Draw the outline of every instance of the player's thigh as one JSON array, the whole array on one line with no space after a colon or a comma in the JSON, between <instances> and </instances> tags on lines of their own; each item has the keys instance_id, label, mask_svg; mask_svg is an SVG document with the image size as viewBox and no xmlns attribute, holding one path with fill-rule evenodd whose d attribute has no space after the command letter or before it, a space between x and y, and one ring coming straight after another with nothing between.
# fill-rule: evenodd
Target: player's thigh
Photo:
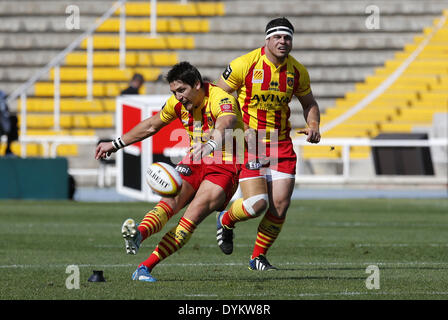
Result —
<instances>
[{"instance_id":1,"label":"player's thigh","mask_svg":"<svg viewBox=\"0 0 448 320\"><path fill-rule=\"evenodd\" d=\"M189 203L191 202L194 196L196 191L188 182L184 180L180 191L178 195L174 197L165 197L161 200L165 202L173 209L174 213L177 213Z\"/></svg>"},{"instance_id":2,"label":"player's thigh","mask_svg":"<svg viewBox=\"0 0 448 320\"><path fill-rule=\"evenodd\" d=\"M186 210L184 214L184 217L192 221L197 225L198 224L211 213L216 210L223 206L223 205L226 200L226 195L224 190L222 187L207 180L204 180L201 184L195 196Z\"/></svg>"},{"instance_id":3,"label":"player's thigh","mask_svg":"<svg viewBox=\"0 0 448 320\"><path fill-rule=\"evenodd\" d=\"M267 184L265 177L259 177L250 179L244 180L239 182L242 194L244 199L247 199L254 196L262 194L266 194L268 193L268 189Z\"/></svg>"},{"instance_id":4,"label":"player's thigh","mask_svg":"<svg viewBox=\"0 0 448 320\"><path fill-rule=\"evenodd\" d=\"M289 207L291 201L291 197L294 190L295 182L295 178L287 178L285 179L279 179L268 182L269 200L270 211L275 215L282 217L286 215L286 212Z\"/></svg>"}]
</instances>

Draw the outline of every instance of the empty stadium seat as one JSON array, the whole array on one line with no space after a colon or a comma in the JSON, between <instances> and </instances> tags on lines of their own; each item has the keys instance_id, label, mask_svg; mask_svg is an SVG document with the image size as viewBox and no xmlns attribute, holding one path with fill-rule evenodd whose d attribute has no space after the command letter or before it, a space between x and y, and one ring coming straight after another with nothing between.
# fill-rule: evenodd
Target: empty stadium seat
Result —
<instances>
[{"instance_id":1,"label":"empty stadium seat","mask_svg":"<svg viewBox=\"0 0 448 320\"><path fill-rule=\"evenodd\" d=\"M166 32L177 33L194 33L209 32L209 21L205 19L191 18L185 18L181 19L177 18L165 19L162 18L157 20L157 32L166 33ZM141 18L137 19L126 19L126 33L147 33L151 32L151 22L149 18ZM105 21L97 30L99 32L120 32L120 18L112 18Z\"/></svg>"},{"instance_id":2,"label":"empty stadium seat","mask_svg":"<svg viewBox=\"0 0 448 320\"><path fill-rule=\"evenodd\" d=\"M207 16L224 15L224 4L221 2L215 2L207 3L203 2L182 4L178 2L157 2L157 16ZM149 16L151 12L151 4L147 2L134 2L132 3L126 3L125 8L126 14L133 16ZM119 8L116 13L117 15L121 12Z\"/></svg>"}]
</instances>

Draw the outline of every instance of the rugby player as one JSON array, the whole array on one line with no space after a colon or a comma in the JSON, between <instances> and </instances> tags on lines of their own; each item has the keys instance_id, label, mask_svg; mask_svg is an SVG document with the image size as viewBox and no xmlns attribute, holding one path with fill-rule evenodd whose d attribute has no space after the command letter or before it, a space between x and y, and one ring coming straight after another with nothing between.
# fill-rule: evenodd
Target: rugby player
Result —
<instances>
[{"instance_id":1,"label":"rugby player","mask_svg":"<svg viewBox=\"0 0 448 320\"><path fill-rule=\"evenodd\" d=\"M172 95L157 114L141 122L122 136L110 142L105 142L98 145L95 157L99 159L123 147L152 136L163 127L176 119L181 121L190 138L191 148L189 152L176 168L183 180L182 186L179 194L173 198L164 197L153 209L146 214L139 225L132 219L128 219L121 225L127 253L136 254L142 242L153 234L161 230L172 216L189 204L184 214L177 225L165 234L150 256L140 264L132 276L133 280L152 282L156 281L151 272L158 263L184 246L190 238L198 224L213 211L225 209L237 188L240 166L236 161L236 154L225 150L224 139L228 138L233 139L232 133L237 129L243 132L242 118L237 100L217 86L204 82L198 70L187 62L180 62L168 72L167 77Z\"/></svg>"},{"instance_id":2,"label":"rugby player","mask_svg":"<svg viewBox=\"0 0 448 320\"><path fill-rule=\"evenodd\" d=\"M290 110L289 103L295 95L302 105L307 127L296 132L307 135L307 142L318 143L320 139L320 110L311 90L309 75L305 67L289 54L292 48L294 26L284 17L271 20L267 25L265 31L265 45L233 60L227 67L216 84L230 94L236 91L242 112L244 125L247 135L248 146L239 179L243 197L233 202L228 211L221 212L217 217L217 237L218 245L225 254L231 254L233 250L233 230L235 223L256 217L264 213L264 216L260 222L254 248L249 263L249 270L271 270L276 268L270 264L266 257L267 252L278 236L284 223L294 187L297 159L290 136Z\"/></svg>"}]
</instances>

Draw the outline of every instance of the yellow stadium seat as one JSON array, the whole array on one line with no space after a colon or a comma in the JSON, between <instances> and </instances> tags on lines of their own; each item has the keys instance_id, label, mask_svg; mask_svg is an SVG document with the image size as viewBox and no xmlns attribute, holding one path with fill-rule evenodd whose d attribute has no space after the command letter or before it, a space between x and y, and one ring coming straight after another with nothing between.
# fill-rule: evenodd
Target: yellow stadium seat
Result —
<instances>
[{"instance_id":1,"label":"yellow stadium seat","mask_svg":"<svg viewBox=\"0 0 448 320\"><path fill-rule=\"evenodd\" d=\"M155 52L151 54L152 61L152 65L157 66L170 66L174 65L178 62L178 58L176 53L159 53Z\"/></svg>"},{"instance_id":2,"label":"yellow stadium seat","mask_svg":"<svg viewBox=\"0 0 448 320\"><path fill-rule=\"evenodd\" d=\"M386 88L386 92L390 92L409 91L425 91L430 89L431 88L429 84L424 82L422 83L410 83L394 82L387 90ZM358 92L371 92L377 88L379 84L371 83L357 83L355 86L355 90Z\"/></svg>"},{"instance_id":3,"label":"yellow stadium seat","mask_svg":"<svg viewBox=\"0 0 448 320\"><path fill-rule=\"evenodd\" d=\"M437 71L444 67L448 67L448 60L444 59L439 59L441 60L416 60L411 63L408 68L429 68L437 70ZM385 66L387 68L396 68L400 66L403 62L403 61L397 59L393 60L386 61Z\"/></svg>"},{"instance_id":4,"label":"yellow stadium seat","mask_svg":"<svg viewBox=\"0 0 448 320\"><path fill-rule=\"evenodd\" d=\"M92 115L88 116L87 120L90 128L112 128L114 125L114 115L110 114L103 114L101 115Z\"/></svg>"},{"instance_id":5,"label":"yellow stadium seat","mask_svg":"<svg viewBox=\"0 0 448 320\"><path fill-rule=\"evenodd\" d=\"M431 67L426 68L424 67L420 67L418 68L410 68L406 69L403 73L404 76L428 75L436 74L437 73L442 70L443 70L444 74L448 72L448 67L433 68ZM396 69L386 68L377 68L375 71L375 75L391 75L395 70Z\"/></svg>"},{"instance_id":6,"label":"yellow stadium seat","mask_svg":"<svg viewBox=\"0 0 448 320\"><path fill-rule=\"evenodd\" d=\"M62 98L60 101L60 112L100 112L107 111L100 99L95 99L90 101L85 99ZM27 98L27 112L54 112L54 98ZM18 111L22 110L21 109L21 103L18 104Z\"/></svg>"},{"instance_id":7,"label":"yellow stadium seat","mask_svg":"<svg viewBox=\"0 0 448 320\"><path fill-rule=\"evenodd\" d=\"M415 84L424 85L428 84L431 85L435 84L439 82L437 76L433 75L428 75L424 76L402 76L396 80L394 84L396 83L403 84ZM379 85L388 78L386 75L379 76L381 75L373 75L371 76L367 76L365 82L366 83Z\"/></svg>"},{"instance_id":8,"label":"yellow stadium seat","mask_svg":"<svg viewBox=\"0 0 448 320\"><path fill-rule=\"evenodd\" d=\"M435 110L438 112L448 112L448 102L446 101L437 101L429 99L421 99L423 100L413 102L412 107L413 108L424 108L428 109Z\"/></svg>"},{"instance_id":9,"label":"yellow stadium seat","mask_svg":"<svg viewBox=\"0 0 448 320\"><path fill-rule=\"evenodd\" d=\"M54 126L53 115L48 115L46 114L42 115L28 114L26 118L27 129L28 128L51 128ZM20 127L21 121L21 115L18 115L18 123Z\"/></svg>"},{"instance_id":10,"label":"yellow stadium seat","mask_svg":"<svg viewBox=\"0 0 448 320\"><path fill-rule=\"evenodd\" d=\"M327 138L334 137L371 137L376 136L377 132L377 130L373 130L355 129L344 128L344 125L340 125L323 133L322 136Z\"/></svg>"},{"instance_id":11,"label":"yellow stadium seat","mask_svg":"<svg viewBox=\"0 0 448 320\"><path fill-rule=\"evenodd\" d=\"M137 49L166 50L167 49L190 49L194 48L194 37L172 36L161 36L153 38L148 35L146 36L127 36L125 40L126 42L126 47L128 50ZM94 49L119 49L119 36L104 36L93 36L93 45ZM85 39L81 44L81 48L85 49L87 43Z\"/></svg>"},{"instance_id":12,"label":"yellow stadium seat","mask_svg":"<svg viewBox=\"0 0 448 320\"><path fill-rule=\"evenodd\" d=\"M448 53L448 49L446 45L440 44L428 44L425 48L425 52L440 53L444 53L444 54ZM413 43L411 44L409 44L405 45L404 50L406 52L414 52L417 48L419 45L420 44Z\"/></svg>"},{"instance_id":13,"label":"yellow stadium seat","mask_svg":"<svg viewBox=\"0 0 448 320\"><path fill-rule=\"evenodd\" d=\"M78 154L78 145L74 144L61 144L56 147L56 152L58 156L66 157L77 156Z\"/></svg>"},{"instance_id":14,"label":"yellow stadium seat","mask_svg":"<svg viewBox=\"0 0 448 320\"><path fill-rule=\"evenodd\" d=\"M224 5L222 2L200 3L190 3L182 4L178 2L170 2L161 2L157 3L157 15L160 16L207 16L224 15L225 11ZM151 8L150 3L144 2L139 3L137 2L128 2L125 6L126 15L131 16L149 16L151 12ZM119 14L121 9L118 9L115 14Z\"/></svg>"},{"instance_id":15,"label":"yellow stadium seat","mask_svg":"<svg viewBox=\"0 0 448 320\"><path fill-rule=\"evenodd\" d=\"M84 97L87 96L87 85L84 83L74 83L64 82L60 84L60 93L61 97L68 96ZM53 83L36 82L35 87L35 96L53 96L54 91L53 87ZM103 83L94 83L92 89L94 96L103 96L105 95Z\"/></svg>"},{"instance_id":16,"label":"yellow stadium seat","mask_svg":"<svg viewBox=\"0 0 448 320\"><path fill-rule=\"evenodd\" d=\"M76 156L79 154L78 150L78 146L75 144L61 144L56 147L56 156L67 157ZM41 144L33 143L26 143L26 151L27 157L41 157L45 155L43 146ZM13 142L11 145L11 149L14 154L19 155L21 154L22 148L21 144L17 142ZM0 153L4 153L4 149L7 147L3 143L0 147Z\"/></svg>"},{"instance_id":17,"label":"yellow stadium seat","mask_svg":"<svg viewBox=\"0 0 448 320\"><path fill-rule=\"evenodd\" d=\"M433 121L433 117L435 112L431 110L419 109L410 109L397 116L394 117L393 122L403 122L424 123L429 123Z\"/></svg>"},{"instance_id":18,"label":"yellow stadium seat","mask_svg":"<svg viewBox=\"0 0 448 320\"><path fill-rule=\"evenodd\" d=\"M393 108L397 108L406 107L411 105L411 100L405 99L394 99L384 98L380 96L367 105L366 108L369 107L374 107L387 108L385 107ZM346 108L355 106L360 101L356 100L336 99L335 107L336 106L337 107Z\"/></svg>"},{"instance_id":19,"label":"yellow stadium seat","mask_svg":"<svg viewBox=\"0 0 448 320\"><path fill-rule=\"evenodd\" d=\"M105 111L111 112L115 112L116 108L116 103L115 99L101 99L101 102L103 107Z\"/></svg>"},{"instance_id":20,"label":"yellow stadium seat","mask_svg":"<svg viewBox=\"0 0 448 320\"><path fill-rule=\"evenodd\" d=\"M94 136L95 134L95 130L91 129L66 129L57 131L50 129L28 129L27 132L27 136Z\"/></svg>"},{"instance_id":21,"label":"yellow stadium seat","mask_svg":"<svg viewBox=\"0 0 448 320\"><path fill-rule=\"evenodd\" d=\"M381 133L396 132L410 133L412 131L413 125L414 124L406 123L388 122L390 123L382 123L380 126L379 132Z\"/></svg>"},{"instance_id":22,"label":"yellow stadium seat","mask_svg":"<svg viewBox=\"0 0 448 320\"><path fill-rule=\"evenodd\" d=\"M104 85L105 89L105 95L108 96L116 96L120 95L121 90L120 89L119 85L116 83L107 83Z\"/></svg>"},{"instance_id":23,"label":"yellow stadium seat","mask_svg":"<svg viewBox=\"0 0 448 320\"><path fill-rule=\"evenodd\" d=\"M435 52L431 51L427 51L423 50L417 57L417 60L422 59L446 59L446 55L445 55L442 53ZM395 58L399 60L403 60L408 58L410 56L411 52L399 52L395 53Z\"/></svg>"},{"instance_id":24,"label":"yellow stadium seat","mask_svg":"<svg viewBox=\"0 0 448 320\"><path fill-rule=\"evenodd\" d=\"M412 91L413 92L397 92L383 93L379 98L384 99L388 99L407 100L405 99L411 100L417 98L418 98L418 94L416 92ZM348 92L345 96L346 99L351 99L356 101L360 101L364 98L370 93L367 92Z\"/></svg>"},{"instance_id":25,"label":"yellow stadium seat","mask_svg":"<svg viewBox=\"0 0 448 320\"><path fill-rule=\"evenodd\" d=\"M341 153L339 152L332 152L330 151L321 153L315 152L306 151L301 154L302 158L306 160L313 159L340 159L341 157Z\"/></svg>"},{"instance_id":26,"label":"yellow stadium seat","mask_svg":"<svg viewBox=\"0 0 448 320\"><path fill-rule=\"evenodd\" d=\"M209 24L207 19L189 18L184 19L180 18L169 18L171 19L158 18L156 27L158 32L173 32L177 33L182 32L209 32ZM135 33L151 32L151 22L149 18L129 19L126 20L126 32L128 33L137 32ZM99 32L120 32L120 18L112 18L105 21L97 30Z\"/></svg>"},{"instance_id":27,"label":"yellow stadium seat","mask_svg":"<svg viewBox=\"0 0 448 320\"><path fill-rule=\"evenodd\" d=\"M224 3L220 2L215 3L211 3L199 2L198 4L197 2L197 7L198 15L205 16L223 16L225 13L225 8Z\"/></svg>"},{"instance_id":28,"label":"yellow stadium seat","mask_svg":"<svg viewBox=\"0 0 448 320\"><path fill-rule=\"evenodd\" d=\"M26 153L28 157L38 157L43 156L44 150L42 145L33 143L27 143L26 146ZM19 155L21 154L22 148L20 143L15 141L16 142L11 143L11 150L14 154ZM1 153L3 154L4 152L3 148L3 144L2 143ZM5 149L7 145L4 145Z\"/></svg>"}]
</instances>

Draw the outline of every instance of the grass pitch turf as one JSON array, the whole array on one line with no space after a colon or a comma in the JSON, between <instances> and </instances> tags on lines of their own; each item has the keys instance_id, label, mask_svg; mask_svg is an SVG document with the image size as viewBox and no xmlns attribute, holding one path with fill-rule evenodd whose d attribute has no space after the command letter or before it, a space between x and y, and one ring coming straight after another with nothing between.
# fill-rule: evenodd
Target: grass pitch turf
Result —
<instances>
[{"instance_id":1,"label":"grass pitch turf","mask_svg":"<svg viewBox=\"0 0 448 320\"><path fill-rule=\"evenodd\" d=\"M376 299L448 299L448 199L349 199L345 200L297 200L292 203L282 233L270 251L267 258L280 270L265 272L250 271L247 267L260 218L237 224L234 253L229 256L222 254L216 244L215 214L211 214L197 229L185 247L159 264L152 273L158 280L155 284L130 280L137 265L149 255L164 234L176 224L182 213L172 218L162 231L145 241L137 256L126 255L120 231L124 218L132 217L138 222L153 205L148 203L81 203L65 201L0 201L0 296L1 300L68 299L85 299L228 300ZM66 286L66 267L74 264L80 269L80 288L68 290ZM379 268L379 289L368 289L366 268L373 264ZM93 270L104 270L105 283L92 283L87 281Z\"/></svg>"}]
</instances>

